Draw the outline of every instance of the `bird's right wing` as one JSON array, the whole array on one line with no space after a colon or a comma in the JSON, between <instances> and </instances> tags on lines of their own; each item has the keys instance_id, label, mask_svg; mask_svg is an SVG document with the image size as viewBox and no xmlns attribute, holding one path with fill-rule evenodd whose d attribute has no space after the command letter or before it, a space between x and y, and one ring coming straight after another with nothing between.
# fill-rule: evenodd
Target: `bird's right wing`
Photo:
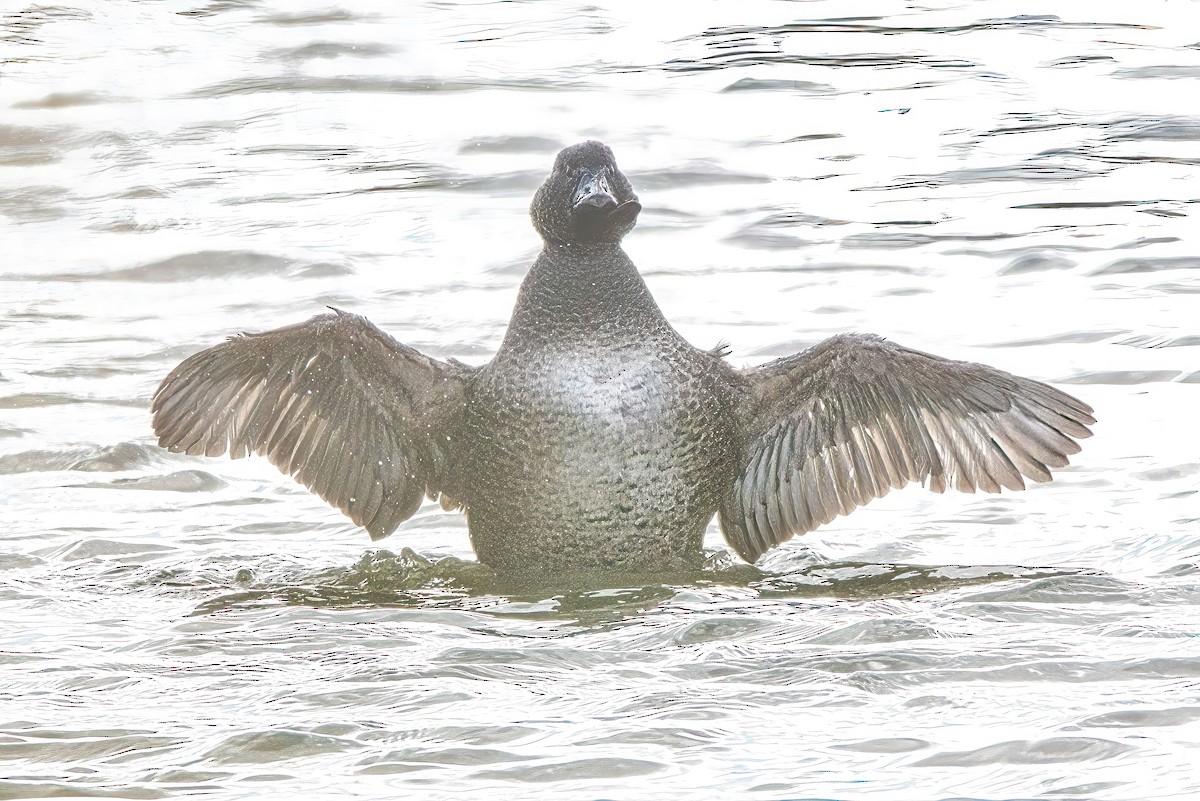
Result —
<instances>
[{"instance_id":1,"label":"bird's right wing","mask_svg":"<svg viewBox=\"0 0 1200 801\"><path fill-rule=\"evenodd\" d=\"M445 484L448 445L464 402L465 387L475 368L432 359L394 340L363 317L335 310L298 324L258 334L242 334L187 358L163 380L152 401L153 425L161 446L175 452L211 456L229 452L232 459L258 452L366 529L374 540L386 536L417 510L424 495L435 497Z\"/></svg>"}]
</instances>

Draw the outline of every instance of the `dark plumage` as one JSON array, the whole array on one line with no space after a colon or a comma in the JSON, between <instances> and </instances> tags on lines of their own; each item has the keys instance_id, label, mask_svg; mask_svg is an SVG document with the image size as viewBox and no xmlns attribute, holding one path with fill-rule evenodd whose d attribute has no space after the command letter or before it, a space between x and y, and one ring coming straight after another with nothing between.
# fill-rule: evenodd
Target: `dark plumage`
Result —
<instances>
[{"instance_id":1,"label":"dark plumage","mask_svg":"<svg viewBox=\"0 0 1200 801\"><path fill-rule=\"evenodd\" d=\"M928 482L933 491L1022 489L1026 478L1044 482L1076 452L1094 420L1089 405L1045 384L977 364L941 359L864 334L837 335L802 353L742 371L727 365L721 352L696 349L670 327L620 244L642 208L606 145L590 141L561 151L530 212L545 245L523 283L506 337L493 361L478 368L432 359L392 339L364 318L338 311L270 332L238 336L187 359L164 379L153 400L153 425L163 448L191 454L263 454L380 539L389 534L428 497L467 511L473 547L483 562L507 571L651 571L698 564L704 530L715 512L729 544L748 562L775 546L910 482Z\"/></svg>"}]
</instances>

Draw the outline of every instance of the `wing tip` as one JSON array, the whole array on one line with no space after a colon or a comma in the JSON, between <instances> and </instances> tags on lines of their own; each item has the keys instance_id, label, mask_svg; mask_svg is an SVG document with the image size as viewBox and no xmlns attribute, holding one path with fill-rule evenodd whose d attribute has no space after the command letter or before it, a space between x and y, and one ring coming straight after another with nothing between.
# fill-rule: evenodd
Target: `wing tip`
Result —
<instances>
[{"instance_id":1,"label":"wing tip","mask_svg":"<svg viewBox=\"0 0 1200 801\"><path fill-rule=\"evenodd\" d=\"M722 507L718 513L718 520L726 542L740 558L750 564L754 564L765 551L759 549L751 542L745 525L735 521L732 512Z\"/></svg>"},{"instance_id":2,"label":"wing tip","mask_svg":"<svg viewBox=\"0 0 1200 801\"><path fill-rule=\"evenodd\" d=\"M364 530L366 530L370 538L373 542L377 542L388 537L393 533L394 529L383 529L378 527L364 526Z\"/></svg>"}]
</instances>

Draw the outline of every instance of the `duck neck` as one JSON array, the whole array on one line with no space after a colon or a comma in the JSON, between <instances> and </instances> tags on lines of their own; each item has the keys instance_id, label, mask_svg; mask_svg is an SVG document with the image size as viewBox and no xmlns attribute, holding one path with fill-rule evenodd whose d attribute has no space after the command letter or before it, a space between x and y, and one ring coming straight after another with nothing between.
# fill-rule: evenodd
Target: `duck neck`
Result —
<instances>
[{"instance_id":1,"label":"duck neck","mask_svg":"<svg viewBox=\"0 0 1200 801\"><path fill-rule=\"evenodd\" d=\"M644 340L671 330L638 271L618 243L547 243L523 282L502 349L535 341L546 343L585 340L590 344Z\"/></svg>"}]
</instances>

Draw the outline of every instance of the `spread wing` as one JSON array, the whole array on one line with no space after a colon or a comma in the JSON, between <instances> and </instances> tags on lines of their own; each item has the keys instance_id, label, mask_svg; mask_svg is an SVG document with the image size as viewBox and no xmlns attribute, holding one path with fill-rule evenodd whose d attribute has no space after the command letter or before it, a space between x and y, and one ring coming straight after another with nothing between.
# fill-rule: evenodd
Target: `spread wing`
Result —
<instances>
[{"instance_id":1,"label":"spread wing","mask_svg":"<svg viewBox=\"0 0 1200 801\"><path fill-rule=\"evenodd\" d=\"M833 337L805 351L747 372L756 402L744 469L720 506L720 522L727 541L748 562L795 535L802 534L910 482L929 482L929 489L941 493L949 486L964 492L1024 489L1024 476L1039 482L1050 481L1050 468L1064 467L1081 446L1074 440L1091 436L1092 408L1051 386L978 364L945 359L903 347L872 335L851 334Z\"/></svg>"},{"instance_id":2,"label":"spread wing","mask_svg":"<svg viewBox=\"0 0 1200 801\"><path fill-rule=\"evenodd\" d=\"M195 455L243 457L252 452L261 454L366 529L374 540L385 536L416 511L424 495L436 496L445 480L447 448L473 367L433 360L394 340L363 317L335 310L302 323L263 333L239 335L186 359L163 380L152 401L153 426L162 448Z\"/></svg>"}]
</instances>

